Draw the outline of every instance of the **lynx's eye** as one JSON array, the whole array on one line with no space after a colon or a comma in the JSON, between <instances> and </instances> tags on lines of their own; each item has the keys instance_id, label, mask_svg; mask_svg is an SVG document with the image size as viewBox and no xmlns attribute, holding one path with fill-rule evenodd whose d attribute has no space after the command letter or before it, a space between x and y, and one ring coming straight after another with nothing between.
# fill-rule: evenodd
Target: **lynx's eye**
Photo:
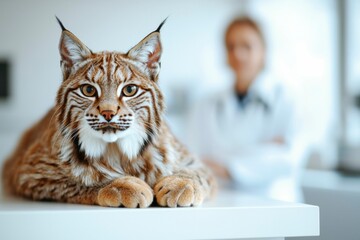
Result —
<instances>
[{"instance_id":1,"label":"lynx's eye","mask_svg":"<svg viewBox=\"0 0 360 240\"><path fill-rule=\"evenodd\" d=\"M81 91L85 96L90 97L94 97L97 93L96 88L94 86L87 84L81 86Z\"/></svg>"},{"instance_id":2,"label":"lynx's eye","mask_svg":"<svg viewBox=\"0 0 360 240\"><path fill-rule=\"evenodd\" d=\"M138 87L135 85L129 85L125 86L122 90L122 92L126 97L130 97L135 95L138 90Z\"/></svg>"}]
</instances>

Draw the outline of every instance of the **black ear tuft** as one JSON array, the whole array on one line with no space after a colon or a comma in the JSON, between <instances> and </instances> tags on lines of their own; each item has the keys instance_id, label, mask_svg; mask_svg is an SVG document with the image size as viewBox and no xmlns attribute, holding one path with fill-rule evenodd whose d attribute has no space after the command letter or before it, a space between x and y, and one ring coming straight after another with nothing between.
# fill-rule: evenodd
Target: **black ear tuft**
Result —
<instances>
[{"instance_id":1,"label":"black ear tuft","mask_svg":"<svg viewBox=\"0 0 360 240\"><path fill-rule=\"evenodd\" d=\"M149 34L136 45L128 51L127 56L139 62L143 63L146 69L149 74L150 79L157 81L160 70L160 60L162 52L162 48L160 38L160 31L165 22L166 22L167 18L159 25L157 29Z\"/></svg>"},{"instance_id":2,"label":"black ear tuft","mask_svg":"<svg viewBox=\"0 0 360 240\"><path fill-rule=\"evenodd\" d=\"M163 21L159 26L154 32L159 32L159 34L162 27L165 23L168 18L169 17L165 18L165 20L163 20Z\"/></svg>"},{"instance_id":3,"label":"black ear tuft","mask_svg":"<svg viewBox=\"0 0 360 240\"><path fill-rule=\"evenodd\" d=\"M63 31L67 30L62 23L59 18L55 15L56 18L62 30Z\"/></svg>"},{"instance_id":4,"label":"black ear tuft","mask_svg":"<svg viewBox=\"0 0 360 240\"><path fill-rule=\"evenodd\" d=\"M78 39L75 35L65 28L61 21L55 16L58 22L62 29L59 45L59 49L61 58L61 66L63 73L63 79L67 79L72 72L77 70L73 67L78 63L88 58L92 53L90 49Z\"/></svg>"}]
</instances>

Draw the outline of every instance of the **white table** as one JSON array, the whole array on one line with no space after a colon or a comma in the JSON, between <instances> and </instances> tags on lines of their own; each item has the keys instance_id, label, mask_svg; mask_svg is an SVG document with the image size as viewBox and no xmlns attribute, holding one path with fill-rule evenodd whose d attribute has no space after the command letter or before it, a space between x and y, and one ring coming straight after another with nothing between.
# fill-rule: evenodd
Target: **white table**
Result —
<instances>
[{"instance_id":1,"label":"white table","mask_svg":"<svg viewBox=\"0 0 360 240\"><path fill-rule=\"evenodd\" d=\"M154 207L145 209L106 208L100 207L48 202L36 202L13 198L0 198L0 240L24 239L48 240L53 239L84 239L88 240L111 239L225 239L282 239L293 236L315 236L319 234L319 207L309 205L289 203L271 200L267 200L231 191L219 192L215 199L204 203L202 207L192 208L174 208L176 209Z\"/></svg>"}]
</instances>

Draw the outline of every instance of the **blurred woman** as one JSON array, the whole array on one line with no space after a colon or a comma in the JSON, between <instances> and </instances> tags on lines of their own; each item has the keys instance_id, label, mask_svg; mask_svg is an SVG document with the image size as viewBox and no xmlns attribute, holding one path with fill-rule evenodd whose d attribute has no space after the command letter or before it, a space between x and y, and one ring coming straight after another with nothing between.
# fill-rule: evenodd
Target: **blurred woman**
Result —
<instances>
[{"instance_id":1,"label":"blurred woman","mask_svg":"<svg viewBox=\"0 0 360 240\"><path fill-rule=\"evenodd\" d=\"M221 179L245 191L266 196L272 198L290 201L297 201L301 199L300 192L297 187L297 183L301 162L301 154L295 144L294 108L291 99L281 83L270 76L264 71L266 52L266 46L263 34L258 24L247 16L233 20L225 31L225 44L227 52L227 61L234 74L234 80L232 88L201 101L192 115L192 126L191 136L194 148Z\"/></svg>"}]
</instances>

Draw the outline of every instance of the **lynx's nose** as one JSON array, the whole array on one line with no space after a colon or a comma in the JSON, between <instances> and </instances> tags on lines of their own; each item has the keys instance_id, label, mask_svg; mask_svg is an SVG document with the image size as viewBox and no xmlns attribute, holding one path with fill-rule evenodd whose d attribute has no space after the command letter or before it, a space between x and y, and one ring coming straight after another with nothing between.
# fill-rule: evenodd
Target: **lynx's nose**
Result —
<instances>
[{"instance_id":1,"label":"lynx's nose","mask_svg":"<svg viewBox=\"0 0 360 240\"><path fill-rule=\"evenodd\" d=\"M107 102L103 102L102 104L101 102L97 108L101 116L102 115L105 119L106 121L110 122L112 119L118 112L120 108L120 106L116 105L117 104Z\"/></svg>"},{"instance_id":2,"label":"lynx's nose","mask_svg":"<svg viewBox=\"0 0 360 240\"><path fill-rule=\"evenodd\" d=\"M100 113L109 123L111 120L115 115L116 114L115 111L111 110L104 110Z\"/></svg>"}]
</instances>

